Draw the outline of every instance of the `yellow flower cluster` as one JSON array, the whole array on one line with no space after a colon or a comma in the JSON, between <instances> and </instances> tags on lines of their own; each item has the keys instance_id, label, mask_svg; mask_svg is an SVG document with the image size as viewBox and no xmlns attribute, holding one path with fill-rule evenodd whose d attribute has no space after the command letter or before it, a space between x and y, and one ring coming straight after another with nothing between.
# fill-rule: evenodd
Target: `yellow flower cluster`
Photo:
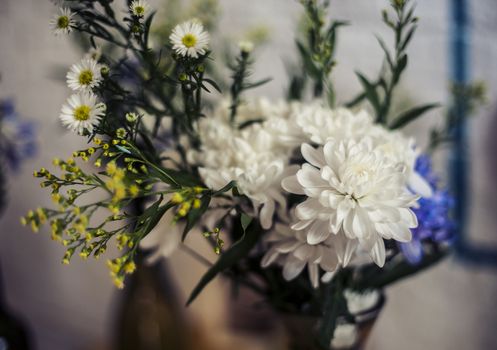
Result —
<instances>
[{"instance_id":1,"label":"yellow flower cluster","mask_svg":"<svg viewBox=\"0 0 497 350\"><path fill-rule=\"evenodd\" d=\"M220 229L216 227L213 231L209 232L204 232L203 235L205 237L214 239L214 251L217 255L221 254L223 246L224 246L225 242L220 237Z\"/></svg>"},{"instance_id":2,"label":"yellow flower cluster","mask_svg":"<svg viewBox=\"0 0 497 350\"><path fill-rule=\"evenodd\" d=\"M186 216L192 208L197 209L201 207L202 203L201 198L202 193L207 190L201 187L195 186L197 187L191 187L185 188L177 192L175 192L171 198L171 203L172 203L178 206L176 218L177 219L181 218Z\"/></svg>"},{"instance_id":3,"label":"yellow flower cluster","mask_svg":"<svg viewBox=\"0 0 497 350\"><path fill-rule=\"evenodd\" d=\"M38 232L40 226L46 223L47 219L46 210L42 208L38 208L34 211L32 210L28 211L27 215L26 216L21 218L21 223L23 226L30 225L34 233Z\"/></svg>"},{"instance_id":4,"label":"yellow flower cluster","mask_svg":"<svg viewBox=\"0 0 497 350\"><path fill-rule=\"evenodd\" d=\"M136 269L136 264L132 260L130 256L125 256L107 261L107 265L110 271L110 274L113 279L114 284L120 289L124 288L124 283L125 275L133 273Z\"/></svg>"},{"instance_id":5,"label":"yellow flower cluster","mask_svg":"<svg viewBox=\"0 0 497 350\"><path fill-rule=\"evenodd\" d=\"M66 160L54 159L52 164L62 172L58 175L43 168L33 174L42 180L42 187L51 187L51 199L57 205L56 209L40 208L34 211L30 211L21 220L23 224L28 225L36 232L42 224L49 223L51 228L51 238L65 246L65 253L61 262L68 265L75 254L84 259L92 256L96 259L106 251L109 241L115 240L118 249L123 251L121 256L108 262L114 282L119 288L123 288L125 276L136 269L133 258L140 241L150 230L150 222L154 222L158 213L150 211L137 218L123 211L136 197L157 195L157 207L162 203L164 194L172 194L170 189L152 191L154 184L162 182L162 178L156 175L161 169L146 159L135 145L125 139L128 135L126 129L118 129L116 133L116 138L106 142L94 137L92 147L74 152L73 157ZM201 208L207 189L200 187L176 187L171 200L162 207L176 207L176 220L185 217L191 210ZM92 157L96 158L95 165L100 168L97 172L86 172L76 164L76 157L87 163ZM108 194L107 198L89 204L84 196L94 190L102 190ZM110 212L105 220L96 220L95 213L109 208Z\"/></svg>"}]
</instances>

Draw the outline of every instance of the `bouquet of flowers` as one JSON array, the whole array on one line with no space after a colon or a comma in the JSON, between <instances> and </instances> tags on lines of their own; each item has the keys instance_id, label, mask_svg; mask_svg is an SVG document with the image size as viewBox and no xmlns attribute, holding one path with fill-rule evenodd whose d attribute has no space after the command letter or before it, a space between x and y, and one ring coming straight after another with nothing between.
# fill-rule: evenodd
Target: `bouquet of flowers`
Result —
<instances>
[{"instance_id":1,"label":"bouquet of flowers","mask_svg":"<svg viewBox=\"0 0 497 350\"><path fill-rule=\"evenodd\" d=\"M213 25L200 16L171 26L165 37L152 30L155 12L147 1L65 0L51 22L55 35L77 34L91 47L88 53L68 70L67 84L72 93L61 109L60 121L75 134L88 140L88 148L74 151L70 159L53 159L57 173L44 168L33 173L50 192L56 208L40 208L21 219L37 231L40 225L50 223L52 239L67 247L62 262L68 264L75 253L83 258L102 256L110 243L115 241L122 255L107 261L115 284L123 289L126 275L136 270L135 258L151 247L145 238L155 235L174 248L198 228L218 256L192 292L188 304L219 274L260 294L262 299L281 313L305 315L316 319L316 335L311 341L322 348L340 347L340 333L355 332L363 311L380 301L383 287L432 265L447 254L455 226L449 215L452 200L431 168L430 154L438 145L450 139L453 120L449 116L439 128L431 131L430 145L426 151L399 129L439 105L426 103L395 114L392 107L394 93L408 64L407 48L419 23L411 0L392 0L382 14L383 23L393 32L393 44L378 38L385 59L375 79L356 73L363 89L350 102L337 103L332 77L338 33L348 22L328 19L328 1L301 0L304 19L296 38L299 67L291 72L286 98L277 101L246 96L245 92L270 80L252 81L251 74L256 46L252 41L240 41L236 54L220 55L213 47L208 29ZM230 80L219 76L219 65L231 69ZM157 223L168 219L170 230L157 230ZM200 255L190 248L193 257Z\"/></svg>"}]
</instances>

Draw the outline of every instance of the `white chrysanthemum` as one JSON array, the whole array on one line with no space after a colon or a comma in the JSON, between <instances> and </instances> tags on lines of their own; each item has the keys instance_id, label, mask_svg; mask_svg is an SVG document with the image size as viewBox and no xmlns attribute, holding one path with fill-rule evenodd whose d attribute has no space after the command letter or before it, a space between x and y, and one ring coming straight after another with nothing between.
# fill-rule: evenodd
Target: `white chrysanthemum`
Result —
<instances>
[{"instance_id":1,"label":"white chrysanthemum","mask_svg":"<svg viewBox=\"0 0 497 350\"><path fill-rule=\"evenodd\" d=\"M227 99L220 102L213 113L215 117L220 119L229 128L233 127L238 128L243 127L251 123L257 123L263 125L263 128L272 136L273 142L273 151L278 153L289 154L297 147L308 140L295 120L299 113L302 105L298 102L294 102L288 103L282 100L276 101L271 101L265 97L261 98L253 98L242 101L238 107L235 119L233 125L230 120L231 114L231 102Z\"/></svg>"},{"instance_id":2,"label":"white chrysanthemum","mask_svg":"<svg viewBox=\"0 0 497 350\"><path fill-rule=\"evenodd\" d=\"M316 289L319 285L320 273L320 269L325 272L321 279L324 282L329 282L334 275L337 268L341 265L346 266L350 259L355 248L355 244L347 239L343 234L334 235L329 237L324 241L317 244L309 244L307 240L307 233L303 230L294 230L287 224L276 223L273 231L268 235L265 241L269 244L269 248L261 262L261 266L265 268L274 263L282 265L284 278L289 281L297 277L303 270L307 266L308 271L312 286Z\"/></svg>"},{"instance_id":3,"label":"white chrysanthemum","mask_svg":"<svg viewBox=\"0 0 497 350\"><path fill-rule=\"evenodd\" d=\"M202 147L202 151L194 156L200 165L199 172L207 186L216 189L222 187L231 181L236 181L240 191L250 199L255 209L259 212L261 224L266 229L271 226L277 203L282 209L286 204L280 184L281 180L296 170L287 167L288 159L280 155L272 153L272 137L259 125L254 125L238 135L225 134L213 142L206 141ZM216 147L206 149L205 145L215 145Z\"/></svg>"},{"instance_id":4,"label":"white chrysanthemum","mask_svg":"<svg viewBox=\"0 0 497 350\"><path fill-rule=\"evenodd\" d=\"M362 249L367 250L377 265L383 266L385 259L385 247L383 239L394 239L401 242L411 241L411 229L417 226L417 218L409 207L414 206L418 197L407 192L405 166L391 161L373 142L371 138L367 137L359 141L353 140L328 140L324 146L317 149L304 143L301 148L302 154L306 161L296 175L284 179L282 183L284 189L292 193L305 195L309 198L296 207L296 214L300 221L293 228L306 229L308 243L317 244L326 240L333 234L343 233L350 240L357 240Z\"/></svg>"},{"instance_id":5,"label":"white chrysanthemum","mask_svg":"<svg viewBox=\"0 0 497 350\"><path fill-rule=\"evenodd\" d=\"M313 143L323 145L328 139L332 138L337 140L340 139L361 138L367 135L373 125L373 119L366 111L362 110L355 114L350 110L345 108L331 109L324 107L317 103L302 107L296 118L296 123Z\"/></svg>"},{"instance_id":6,"label":"white chrysanthemum","mask_svg":"<svg viewBox=\"0 0 497 350\"><path fill-rule=\"evenodd\" d=\"M390 158L392 162L402 163L406 167L407 185L413 192L427 198L432 196L432 188L424 178L415 171L415 162L420 153L413 138L406 137L399 131L395 131L389 130L380 125L375 125L369 130L368 134L373 140L374 144L385 154L385 156Z\"/></svg>"},{"instance_id":7,"label":"white chrysanthemum","mask_svg":"<svg viewBox=\"0 0 497 350\"><path fill-rule=\"evenodd\" d=\"M205 54L209 44L209 35L207 31L205 31L203 26L199 21L191 20L175 26L170 36L170 40L176 53L181 56L186 57L198 58L199 55L203 55Z\"/></svg>"},{"instance_id":8,"label":"white chrysanthemum","mask_svg":"<svg viewBox=\"0 0 497 350\"><path fill-rule=\"evenodd\" d=\"M73 90L78 91L89 91L99 85L102 79L101 74L101 68L95 59L85 58L78 63L72 65L66 77L68 86Z\"/></svg>"},{"instance_id":9,"label":"white chrysanthemum","mask_svg":"<svg viewBox=\"0 0 497 350\"><path fill-rule=\"evenodd\" d=\"M302 107L294 119L296 123L307 137L311 141L319 145L324 145L328 139L340 140L351 139L359 140L365 137L371 137L375 145L384 151L386 155L394 161L404 164L407 168L406 172L408 175L408 186L412 191L425 197L430 197L432 194L431 187L420 175L415 172L414 167L416 159L419 154L413 139L405 137L400 131L395 131L389 130L380 125L374 124L372 116L364 110L357 112L353 112L347 108L330 109L316 103Z\"/></svg>"},{"instance_id":10,"label":"white chrysanthemum","mask_svg":"<svg viewBox=\"0 0 497 350\"><path fill-rule=\"evenodd\" d=\"M54 34L56 35L63 34L70 34L77 23L74 17L75 15L70 9L62 6L59 10L58 14L54 15L50 22L50 25Z\"/></svg>"},{"instance_id":11,"label":"white chrysanthemum","mask_svg":"<svg viewBox=\"0 0 497 350\"><path fill-rule=\"evenodd\" d=\"M215 110L212 116L200 120L197 128L201 142L201 151L192 151L187 155L190 162L199 166L199 172L207 186L214 188L221 188L229 182L235 180L243 194L251 200L254 207L260 215L261 224L265 228L269 228L272 224L273 215L279 203L279 208L284 208L286 202L281 190L280 180L297 170L292 167L288 167L289 155L288 149L281 147L278 138L267 129L265 122L260 122L273 113L272 105L262 108L257 103L244 106L240 106L236 119L237 123L241 123L259 120L253 123L241 129L230 124L229 103L223 103L220 108Z\"/></svg>"},{"instance_id":12,"label":"white chrysanthemum","mask_svg":"<svg viewBox=\"0 0 497 350\"><path fill-rule=\"evenodd\" d=\"M63 106L61 111L60 118L62 122L67 128L80 134L83 134L85 130L91 133L93 130L94 126L98 125L100 118L105 115L106 105L98 102L96 96L90 92L80 92L69 97L67 101Z\"/></svg>"},{"instance_id":13,"label":"white chrysanthemum","mask_svg":"<svg viewBox=\"0 0 497 350\"><path fill-rule=\"evenodd\" d=\"M131 2L130 6L130 10L133 15L140 18L145 17L150 7L150 6L146 0L135 0Z\"/></svg>"}]
</instances>

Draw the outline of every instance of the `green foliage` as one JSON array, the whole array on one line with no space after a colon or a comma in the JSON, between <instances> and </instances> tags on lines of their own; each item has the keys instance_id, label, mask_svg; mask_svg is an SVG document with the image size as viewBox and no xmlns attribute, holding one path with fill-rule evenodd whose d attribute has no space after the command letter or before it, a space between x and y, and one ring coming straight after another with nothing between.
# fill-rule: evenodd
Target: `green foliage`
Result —
<instances>
[{"instance_id":1,"label":"green foliage","mask_svg":"<svg viewBox=\"0 0 497 350\"><path fill-rule=\"evenodd\" d=\"M325 92L330 105L333 106L335 102L335 92L330 77L333 68L336 64L334 57L336 48L337 32L338 28L348 24L347 22L341 21L334 21L328 22L326 18L327 12L329 5L329 1L302 0L301 2L304 7L305 15L303 33L303 38L297 39L296 43L302 67L301 71L296 74L292 74L287 95L289 99L298 99L302 97L306 86L307 78L313 82L312 93L314 97L322 96Z\"/></svg>"},{"instance_id":2,"label":"green foliage","mask_svg":"<svg viewBox=\"0 0 497 350\"><path fill-rule=\"evenodd\" d=\"M333 282L328 284L325 289L324 300L323 315L320 324L318 338L318 344L324 349L329 349L337 324L338 317L348 314L347 305L344 293L345 288L342 274L340 274L334 278Z\"/></svg>"},{"instance_id":3,"label":"green foliage","mask_svg":"<svg viewBox=\"0 0 497 350\"><path fill-rule=\"evenodd\" d=\"M382 11L383 22L390 28L394 35L394 48L392 53L382 38L377 37L378 42L384 53L385 57L385 62L378 78L373 82L360 73L356 73L364 90L351 101L346 104L347 107L353 107L365 100L369 102L373 108L377 122L387 125L392 128L399 128L414 120L438 105L436 104L429 104L415 107L397 116L390 122L389 118L394 92L408 64L407 48L417 28L418 17L414 17L414 7L410 6L412 0L396 0L391 2L391 6L395 16L393 19L387 10Z\"/></svg>"},{"instance_id":4,"label":"green foliage","mask_svg":"<svg viewBox=\"0 0 497 350\"><path fill-rule=\"evenodd\" d=\"M354 290L361 291L372 289L381 289L415 274L441 261L448 253L448 251L443 250L441 251L433 251L425 256L419 265L413 265L407 262L405 259L390 261L382 268L372 264L361 268L355 275L350 284L350 288Z\"/></svg>"},{"instance_id":5,"label":"green foliage","mask_svg":"<svg viewBox=\"0 0 497 350\"><path fill-rule=\"evenodd\" d=\"M187 305L191 304L205 287L219 274L229 269L238 263L247 256L252 249L259 240L264 230L260 226L257 221L253 220L245 214L241 214L240 220L240 224L243 230L243 234L241 238L230 247L227 251L222 254L214 265L207 271L193 290L188 298Z\"/></svg>"},{"instance_id":6,"label":"green foliage","mask_svg":"<svg viewBox=\"0 0 497 350\"><path fill-rule=\"evenodd\" d=\"M268 78L252 83L247 81L251 73L250 66L254 63L249 52L241 48L239 56L236 59L235 64L231 66L232 74L232 83L230 89L231 98L230 115L230 119L231 123L235 123L238 108L241 102L242 102L241 97L244 91L258 87L267 83L272 79Z\"/></svg>"},{"instance_id":7,"label":"green foliage","mask_svg":"<svg viewBox=\"0 0 497 350\"><path fill-rule=\"evenodd\" d=\"M443 124L431 130L430 139L428 150L432 152L443 145L450 144L453 140L455 129L466 118L468 118L475 114L479 107L480 107L486 103L486 86L481 82L476 82L467 85L453 84L451 87L451 92L452 100L451 105L445 116Z\"/></svg>"},{"instance_id":8,"label":"green foliage","mask_svg":"<svg viewBox=\"0 0 497 350\"><path fill-rule=\"evenodd\" d=\"M393 122L389 124L389 129L397 129L403 127L428 111L441 106L437 102L435 104L427 104L412 108L400 114Z\"/></svg>"}]
</instances>

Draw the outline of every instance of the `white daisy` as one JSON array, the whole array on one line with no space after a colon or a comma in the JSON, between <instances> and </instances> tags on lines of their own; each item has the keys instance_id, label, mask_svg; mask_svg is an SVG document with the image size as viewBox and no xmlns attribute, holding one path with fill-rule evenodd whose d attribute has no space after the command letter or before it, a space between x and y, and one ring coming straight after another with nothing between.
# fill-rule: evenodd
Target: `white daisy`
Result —
<instances>
[{"instance_id":1,"label":"white daisy","mask_svg":"<svg viewBox=\"0 0 497 350\"><path fill-rule=\"evenodd\" d=\"M130 10L133 15L140 18L145 17L150 7L150 6L146 0L135 0L131 2L130 6Z\"/></svg>"},{"instance_id":2,"label":"white daisy","mask_svg":"<svg viewBox=\"0 0 497 350\"><path fill-rule=\"evenodd\" d=\"M102 79L101 74L101 68L97 61L93 59L89 58L85 58L80 62L72 65L66 77L68 86L73 90L78 91L87 91L91 90L100 84Z\"/></svg>"},{"instance_id":3,"label":"white daisy","mask_svg":"<svg viewBox=\"0 0 497 350\"><path fill-rule=\"evenodd\" d=\"M325 241L333 234L343 233L350 240L357 240L361 248L367 251L376 264L380 266L384 265L386 253L383 239L394 239L401 242L411 241L411 229L417 226L417 218L410 208L415 205L418 197L407 192L405 166L391 161L381 150L375 147L371 138L366 137L359 141L351 140L336 141L331 138L324 146L317 149L304 143L301 148L302 155L306 161L296 175L283 179L282 187L289 192L308 196L304 202L296 206L296 214L300 221L292 227L306 230L308 244L317 244Z\"/></svg>"},{"instance_id":4,"label":"white daisy","mask_svg":"<svg viewBox=\"0 0 497 350\"><path fill-rule=\"evenodd\" d=\"M50 22L51 28L55 35L64 34L69 34L77 24L76 20L74 18L75 14L67 7L61 7L58 14L54 15Z\"/></svg>"},{"instance_id":5,"label":"white daisy","mask_svg":"<svg viewBox=\"0 0 497 350\"><path fill-rule=\"evenodd\" d=\"M69 129L82 135L86 131L91 133L96 125L98 125L100 118L105 115L106 105L97 101L97 96L90 92L84 91L69 97L67 101L63 106L61 111L60 118L63 124Z\"/></svg>"},{"instance_id":6,"label":"white daisy","mask_svg":"<svg viewBox=\"0 0 497 350\"><path fill-rule=\"evenodd\" d=\"M203 55L205 54L209 44L209 35L207 31L205 31L203 26L198 20L191 20L176 26L169 37L175 51L179 56L186 57L198 58L199 55Z\"/></svg>"}]
</instances>

